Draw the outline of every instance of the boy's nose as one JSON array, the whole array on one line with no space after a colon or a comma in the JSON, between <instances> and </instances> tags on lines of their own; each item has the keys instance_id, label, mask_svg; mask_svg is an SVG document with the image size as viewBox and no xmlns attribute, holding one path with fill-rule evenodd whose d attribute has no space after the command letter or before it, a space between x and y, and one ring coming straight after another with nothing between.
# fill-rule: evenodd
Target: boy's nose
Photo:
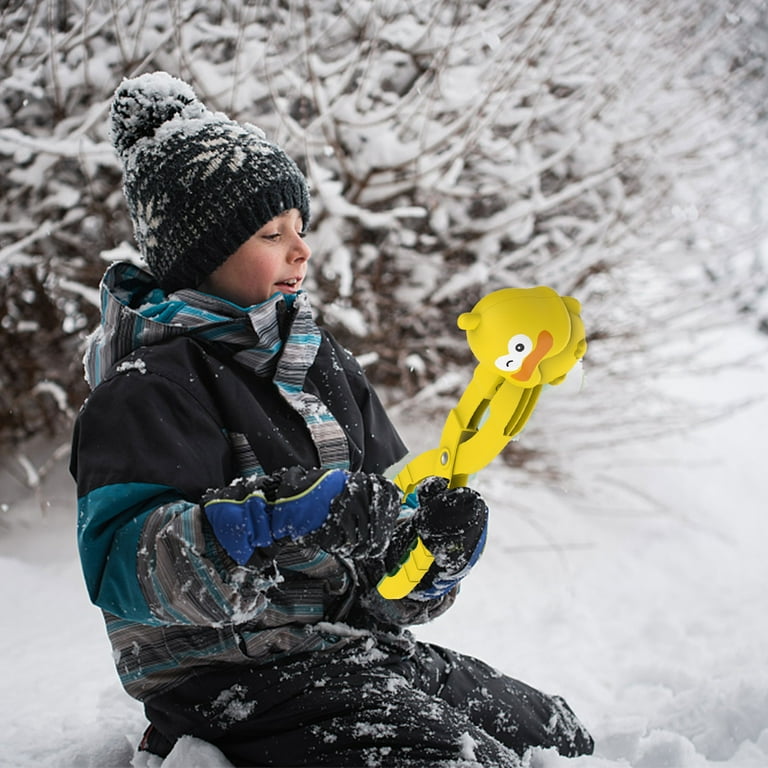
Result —
<instances>
[{"instance_id":1,"label":"boy's nose","mask_svg":"<svg viewBox=\"0 0 768 768\"><path fill-rule=\"evenodd\" d=\"M303 261L308 260L311 256L311 249L304 239L297 233L294 236L294 241L291 248L290 253L291 260L296 261L300 260Z\"/></svg>"}]
</instances>

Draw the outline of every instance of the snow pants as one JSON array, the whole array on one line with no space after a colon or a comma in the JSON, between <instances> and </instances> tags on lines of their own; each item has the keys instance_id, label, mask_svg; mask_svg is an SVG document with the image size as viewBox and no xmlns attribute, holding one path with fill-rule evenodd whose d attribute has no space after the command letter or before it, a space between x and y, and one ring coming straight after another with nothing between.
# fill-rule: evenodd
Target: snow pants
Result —
<instances>
[{"instance_id":1,"label":"snow pants","mask_svg":"<svg viewBox=\"0 0 768 768\"><path fill-rule=\"evenodd\" d=\"M152 725L145 749L165 757L180 736L189 734L217 746L235 766L386 766L390 768L432 768L449 763L504 768L520 765L520 757L531 747L553 747L566 757L592 753L592 739L563 699L543 693L498 672L481 661L434 645L417 642L408 653L370 638L360 638L344 648L281 661L273 665L207 671L148 701L144 708Z\"/></svg>"}]
</instances>

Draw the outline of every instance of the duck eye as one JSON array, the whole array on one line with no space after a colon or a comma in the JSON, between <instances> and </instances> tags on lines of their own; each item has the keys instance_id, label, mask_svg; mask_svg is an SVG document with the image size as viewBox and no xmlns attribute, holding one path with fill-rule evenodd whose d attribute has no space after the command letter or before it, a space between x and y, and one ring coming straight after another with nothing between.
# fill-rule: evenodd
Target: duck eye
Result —
<instances>
[{"instance_id":1,"label":"duck eye","mask_svg":"<svg viewBox=\"0 0 768 768\"><path fill-rule=\"evenodd\" d=\"M520 369L524 361L533 348L532 340L526 334L517 334L509 339L507 346L507 354L496 359L495 366L501 370L513 372Z\"/></svg>"}]
</instances>

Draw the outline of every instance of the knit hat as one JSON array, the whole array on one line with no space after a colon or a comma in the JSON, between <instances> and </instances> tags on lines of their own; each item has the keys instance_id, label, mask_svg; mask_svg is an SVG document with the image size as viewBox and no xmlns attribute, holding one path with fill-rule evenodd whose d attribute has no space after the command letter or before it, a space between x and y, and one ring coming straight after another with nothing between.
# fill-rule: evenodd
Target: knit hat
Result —
<instances>
[{"instance_id":1,"label":"knit hat","mask_svg":"<svg viewBox=\"0 0 768 768\"><path fill-rule=\"evenodd\" d=\"M139 248L154 276L167 292L198 285L268 221L287 210L298 208L305 228L310 218L308 189L302 172L280 147L268 141L262 131L249 123L239 124L220 112L210 112L199 100L190 85L162 71L123 81L115 93L110 116L110 136L123 164L124 191Z\"/></svg>"}]
</instances>

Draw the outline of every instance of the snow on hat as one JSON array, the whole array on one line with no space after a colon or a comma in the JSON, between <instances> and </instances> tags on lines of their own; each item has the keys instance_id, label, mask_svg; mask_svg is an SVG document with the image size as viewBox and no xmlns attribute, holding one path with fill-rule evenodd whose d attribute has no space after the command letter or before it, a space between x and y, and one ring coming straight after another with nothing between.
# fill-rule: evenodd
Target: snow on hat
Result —
<instances>
[{"instance_id":1,"label":"snow on hat","mask_svg":"<svg viewBox=\"0 0 768 768\"><path fill-rule=\"evenodd\" d=\"M268 141L262 131L249 123L238 124L222 113L208 111L188 84L162 71L124 80L115 92L110 115L110 138L122 161L124 190L137 242L150 270L168 292L184 287L196 287L269 220L289 209L299 209L305 228L309 222L309 196L305 178L294 162L276 145Z\"/></svg>"}]
</instances>

